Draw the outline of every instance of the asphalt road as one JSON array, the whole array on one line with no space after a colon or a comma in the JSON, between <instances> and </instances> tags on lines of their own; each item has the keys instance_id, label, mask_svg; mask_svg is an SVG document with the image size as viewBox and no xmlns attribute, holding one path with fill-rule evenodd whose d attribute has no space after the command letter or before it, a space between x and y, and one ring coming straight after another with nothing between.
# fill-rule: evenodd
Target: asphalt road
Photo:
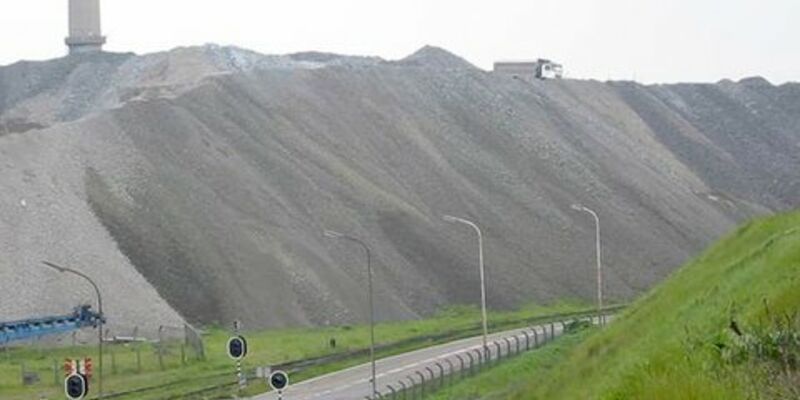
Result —
<instances>
[{"instance_id":1,"label":"asphalt road","mask_svg":"<svg viewBox=\"0 0 800 400\"><path fill-rule=\"evenodd\" d=\"M409 387L420 382L423 378L429 382L432 374L438 381L443 373L446 380L450 373L460 371L462 367L469 369L471 356L476 363L482 352L482 336L477 336L410 352L378 360L376 364L377 389L384 397L392 393L390 386L396 390L400 390L404 384ZM344 400L357 399L362 400L369 396L371 390L370 379L370 364L366 363L351 368L318 377L289 386L283 393L283 400ZM537 341L540 345L551 338L551 329L555 338L563 333L563 325L557 321L552 328L549 324L523 329L518 329L492 334L488 338L490 359L496 359L498 354L505 356L510 349L512 354L516 353L517 342L522 353L526 348L526 333L529 346L533 349ZM279 398L276 392L269 392L251 399L254 400L274 400ZM263 381L255 384L267 384Z\"/></svg>"}]
</instances>

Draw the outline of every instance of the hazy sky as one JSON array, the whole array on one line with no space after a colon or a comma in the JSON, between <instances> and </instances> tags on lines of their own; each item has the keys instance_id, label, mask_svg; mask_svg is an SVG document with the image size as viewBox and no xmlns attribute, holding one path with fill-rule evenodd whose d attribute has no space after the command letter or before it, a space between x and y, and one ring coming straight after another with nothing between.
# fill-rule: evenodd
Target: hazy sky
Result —
<instances>
[{"instance_id":1,"label":"hazy sky","mask_svg":"<svg viewBox=\"0 0 800 400\"><path fill-rule=\"evenodd\" d=\"M512 60L545 57L564 63L568 77L606 79L633 79L648 82L705 81L761 75L776 83L800 80L800 0L545 0L441 0L338 0L102 0L104 32L108 37L107 50L143 53L169 49L178 46L212 43L235 45L270 54L314 50L363 55L376 55L390 59L401 58L425 44L441 46L488 70L494 60ZM63 40L67 30L67 0L0 0L0 66L24 59L46 59L65 55Z\"/></svg>"}]
</instances>

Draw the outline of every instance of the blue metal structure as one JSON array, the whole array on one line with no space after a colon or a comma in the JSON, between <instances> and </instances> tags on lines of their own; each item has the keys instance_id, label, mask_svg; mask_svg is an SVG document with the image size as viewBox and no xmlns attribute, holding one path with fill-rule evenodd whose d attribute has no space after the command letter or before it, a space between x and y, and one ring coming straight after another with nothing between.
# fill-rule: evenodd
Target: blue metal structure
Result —
<instances>
[{"instance_id":1,"label":"blue metal structure","mask_svg":"<svg viewBox=\"0 0 800 400\"><path fill-rule=\"evenodd\" d=\"M91 311L91 306L87 305L82 305L75 308L72 314L8 322L0 322L0 344L5 344L10 342L35 338L48 335L60 334L69 332L90 326L96 328L105 323L105 318L97 313Z\"/></svg>"}]
</instances>

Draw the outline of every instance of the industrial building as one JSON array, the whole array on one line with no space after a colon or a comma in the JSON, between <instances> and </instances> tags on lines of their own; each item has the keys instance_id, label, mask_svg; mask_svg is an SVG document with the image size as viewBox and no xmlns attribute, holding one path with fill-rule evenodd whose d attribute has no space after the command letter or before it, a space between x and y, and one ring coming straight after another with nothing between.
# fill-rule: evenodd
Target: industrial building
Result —
<instances>
[{"instance_id":1,"label":"industrial building","mask_svg":"<svg viewBox=\"0 0 800 400\"><path fill-rule=\"evenodd\" d=\"M69 35L64 41L69 48L69 54L98 52L102 51L102 46L106 43L106 38L102 35L101 24L100 4L99 0L69 0Z\"/></svg>"},{"instance_id":2,"label":"industrial building","mask_svg":"<svg viewBox=\"0 0 800 400\"><path fill-rule=\"evenodd\" d=\"M509 62L495 62L493 72L501 74L511 76L518 79L528 80L539 79L559 79L563 77L563 66L559 64L546 59L539 59L535 61Z\"/></svg>"}]
</instances>

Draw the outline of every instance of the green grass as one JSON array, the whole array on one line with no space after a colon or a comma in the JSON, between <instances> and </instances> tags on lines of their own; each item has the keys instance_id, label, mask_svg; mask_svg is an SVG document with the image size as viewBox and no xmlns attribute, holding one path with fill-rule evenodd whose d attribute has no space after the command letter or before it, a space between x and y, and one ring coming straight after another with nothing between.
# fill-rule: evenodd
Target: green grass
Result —
<instances>
[{"instance_id":1,"label":"green grass","mask_svg":"<svg viewBox=\"0 0 800 400\"><path fill-rule=\"evenodd\" d=\"M800 394L800 377L797 364L800 357L800 322L800 212L752 221L726 237L623 312L619 318L604 330L588 338L548 371L524 377L525 384L506 397L512 399L634 399L650 400L671 399L726 400L799 398ZM739 337L730 327L733 320L745 336Z\"/></svg>"},{"instance_id":2,"label":"green grass","mask_svg":"<svg viewBox=\"0 0 800 400\"><path fill-rule=\"evenodd\" d=\"M179 343L172 343L162 372L152 344L140 344L141 373L137 367L135 345L123 346L106 346L104 388L106 393L128 391L134 389L176 383L160 390L144 392L122 397L124 399L160 399L205 387L233 381L233 362L227 358L224 349L229 333L220 329L210 329L204 339L207 356L205 361L193 360L188 353L185 366L181 361ZM245 333L249 346L249 352L243 366L250 371L257 366L273 365L289 361L366 348L369 342L368 327L360 325L309 329L287 329ZM97 360L96 345L87 346L44 348L27 347L11 349L8 353L0 353L0 398L7 400L61 397L61 383L56 384L53 368L54 361L58 368L58 380L62 379L61 364L65 358L92 357ZM480 315L477 309L470 307L452 307L428 319L409 321L382 323L376 326L376 337L379 344L387 344L410 338L453 331L477 329ZM490 313L490 321L498 330L515 328L514 321L545 315L586 309L587 305L576 302L564 302L546 306L528 306L515 311ZM291 378L294 382L364 362L367 358L361 357L309 369ZM42 382L32 386L21 386L21 363L30 371L38 372ZM383 356L426 346L434 342L418 342L378 354ZM267 390L264 382L252 382L245 394L256 394ZM223 397L232 393L230 389L225 389L204 396ZM110 352L114 353L116 373L112 372ZM336 349L331 349L328 342L335 337L337 344Z\"/></svg>"},{"instance_id":3,"label":"green grass","mask_svg":"<svg viewBox=\"0 0 800 400\"><path fill-rule=\"evenodd\" d=\"M582 342L595 328L568 333L539 349L525 353L519 356L503 362L497 366L468 379L456 383L452 386L439 390L428 399L435 400L495 400L506 399L514 393L524 389L528 384L527 379L548 370L557 364L572 349Z\"/></svg>"}]
</instances>

